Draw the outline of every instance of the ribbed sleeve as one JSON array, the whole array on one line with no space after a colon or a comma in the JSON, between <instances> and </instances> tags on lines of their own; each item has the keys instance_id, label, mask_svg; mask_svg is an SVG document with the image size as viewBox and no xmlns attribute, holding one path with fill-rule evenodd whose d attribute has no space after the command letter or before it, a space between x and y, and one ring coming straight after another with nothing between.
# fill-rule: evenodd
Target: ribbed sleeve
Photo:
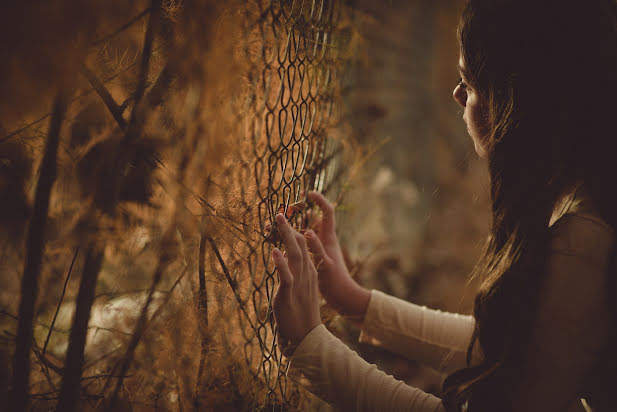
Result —
<instances>
[{"instance_id":1,"label":"ribbed sleeve","mask_svg":"<svg viewBox=\"0 0 617 412\"><path fill-rule=\"evenodd\" d=\"M539 297L534 316L529 323L527 342L517 360L517 368L510 371L510 386L503 394L511 410L519 412L559 412L582 406L578 398L585 396L595 411L614 411L613 368L603 370L607 361L613 359L616 332L611 299L607 293L611 284L607 272L616 237L615 230L581 205L564 214L551 225L549 250L545 270L537 284ZM290 360L289 377L341 411L387 411L446 412L440 399L395 379L364 360L326 329L324 325L319 325L306 335L296 348ZM372 290L359 341L372 344L445 371L464 367L466 350L474 328L474 317L430 309ZM482 355L474 353L474 360Z\"/></svg>"},{"instance_id":2,"label":"ribbed sleeve","mask_svg":"<svg viewBox=\"0 0 617 412\"><path fill-rule=\"evenodd\" d=\"M368 363L327 330L322 323L309 333L296 348L290 361L288 376L314 394L338 409L346 411L396 411L441 412L445 411L440 399L417 388L411 387L378 369L376 365Z\"/></svg>"},{"instance_id":3,"label":"ribbed sleeve","mask_svg":"<svg viewBox=\"0 0 617 412\"><path fill-rule=\"evenodd\" d=\"M474 328L474 320L473 316L450 313L432 309L405 301L376 290L372 290L359 339L359 343L367 343L377 346L445 372L449 372L466 366L466 353Z\"/></svg>"}]
</instances>

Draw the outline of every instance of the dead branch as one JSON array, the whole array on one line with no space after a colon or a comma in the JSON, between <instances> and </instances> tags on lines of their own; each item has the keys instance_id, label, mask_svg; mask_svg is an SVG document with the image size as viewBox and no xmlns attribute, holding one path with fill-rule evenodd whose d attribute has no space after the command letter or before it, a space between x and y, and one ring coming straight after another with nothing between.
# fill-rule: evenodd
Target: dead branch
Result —
<instances>
[{"instance_id":1,"label":"dead branch","mask_svg":"<svg viewBox=\"0 0 617 412\"><path fill-rule=\"evenodd\" d=\"M95 295L95 300L104 298L111 299L115 299L119 297L143 293L148 291L148 288L141 288L137 289L133 289L124 291L114 292L100 292ZM156 292L161 293L168 293L168 290L158 290L157 288Z\"/></svg>"},{"instance_id":2,"label":"dead branch","mask_svg":"<svg viewBox=\"0 0 617 412\"><path fill-rule=\"evenodd\" d=\"M199 411L199 399L200 387L204 369L208 343L208 315L207 294L205 272L205 256L207 236L203 229L200 237L199 250L198 273L199 280L198 303L199 321L201 340L201 347L200 358L195 390L193 405L195 411Z\"/></svg>"},{"instance_id":3,"label":"dead branch","mask_svg":"<svg viewBox=\"0 0 617 412\"><path fill-rule=\"evenodd\" d=\"M43 360L41 355L35 347L33 347L34 352L40 365L41 371L44 375L47 381L51 388L55 391L56 387L49 373L49 369Z\"/></svg>"},{"instance_id":4,"label":"dead branch","mask_svg":"<svg viewBox=\"0 0 617 412\"><path fill-rule=\"evenodd\" d=\"M223 259L217 246L212 238L208 236L208 240L215 254L220 265L229 284L238 303L248 322L252 329L256 332L257 336L259 336L251 320L244 304L244 302L237 292L238 286L234 279L232 278L226 265Z\"/></svg>"},{"instance_id":5,"label":"dead branch","mask_svg":"<svg viewBox=\"0 0 617 412\"><path fill-rule=\"evenodd\" d=\"M149 109L155 108L164 102L164 99L171 85L177 76L171 63L167 62L163 69L159 73L156 80L155 80L146 97L146 104Z\"/></svg>"},{"instance_id":6,"label":"dead branch","mask_svg":"<svg viewBox=\"0 0 617 412\"><path fill-rule=\"evenodd\" d=\"M9 133L0 139L0 144L7 140L23 132L33 126L39 123L52 116L52 111L43 115L39 118ZM106 79L101 82L107 83L113 80L130 69L137 65L137 62L128 65L124 68L120 70ZM95 88L90 88L77 95L71 99L67 106L67 107L84 97L90 94ZM159 46L154 50L158 50L163 46Z\"/></svg>"},{"instance_id":7,"label":"dead branch","mask_svg":"<svg viewBox=\"0 0 617 412\"><path fill-rule=\"evenodd\" d=\"M8 316L9 317L15 320L18 320L19 318L17 316L10 313L5 310L0 310L0 315Z\"/></svg>"},{"instance_id":8,"label":"dead branch","mask_svg":"<svg viewBox=\"0 0 617 412\"><path fill-rule=\"evenodd\" d=\"M205 232L202 232L200 239L199 250L198 275L199 277L199 306L198 306L201 317L202 315L203 327L205 328L202 332L202 340L207 332L208 321L207 314L208 316L207 294L205 274L205 256L207 236Z\"/></svg>"},{"instance_id":9,"label":"dead branch","mask_svg":"<svg viewBox=\"0 0 617 412\"><path fill-rule=\"evenodd\" d=\"M138 137L142 127L143 117L143 108L141 104L144 96L150 64L150 59L152 54L153 34L156 26L158 25L161 11L161 0L151 0L150 13L146 30L145 35L141 62L136 89L134 95L135 104L125 133L125 140L130 141L134 140Z\"/></svg>"},{"instance_id":10,"label":"dead branch","mask_svg":"<svg viewBox=\"0 0 617 412\"><path fill-rule=\"evenodd\" d=\"M55 364L48 359L46 355L42 354L41 350L37 346L34 341L33 347L33 351L38 360L44 365L47 370L51 370L59 376L63 376L63 367Z\"/></svg>"},{"instance_id":11,"label":"dead branch","mask_svg":"<svg viewBox=\"0 0 617 412\"><path fill-rule=\"evenodd\" d=\"M159 306L150 319L150 323L156 319L161 314L164 307L169 301L173 292L182 279L183 279L187 272L187 268L184 268L183 272L181 273L172 286L165 297L163 301Z\"/></svg>"},{"instance_id":12,"label":"dead branch","mask_svg":"<svg viewBox=\"0 0 617 412\"><path fill-rule=\"evenodd\" d=\"M173 292L177 286L187 273L187 268L185 267L182 273L178 277L170 289L166 293L166 295L163 301L156 310L151 317L149 322L145 325L144 333L147 329L148 325L158 318L162 312L163 309L169 301ZM92 365L118 351L122 347L119 346L111 352L98 359L89 365ZM107 379L103 388L102 393L106 393L111 383L111 379ZM109 374L114 374L118 366L116 363Z\"/></svg>"},{"instance_id":13,"label":"dead branch","mask_svg":"<svg viewBox=\"0 0 617 412\"><path fill-rule=\"evenodd\" d=\"M104 36L103 37L92 42L91 46L96 46L109 40L127 29L136 22L146 15L150 10L150 8L147 8L134 17L132 19L116 30Z\"/></svg>"},{"instance_id":14,"label":"dead branch","mask_svg":"<svg viewBox=\"0 0 617 412\"><path fill-rule=\"evenodd\" d=\"M112 355L117 352L121 349L122 345L117 345L116 348L107 353L103 355L98 358L91 361L84 366L84 370L87 369Z\"/></svg>"},{"instance_id":15,"label":"dead branch","mask_svg":"<svg viewBox=\"0 0 617 412\"><path fill-rule=\"evenodd\" d=\"M135 101L135 96L133 95L128 98L120 105L116 103L110 93L101 80L84 64L81 69L82 72L90 84L102 100L116 121L121 130L126 130L127 123L123 116L123 113L131 101ZM159 105L163 102L171 84L176 77L173 72L170 63L167 63L158 75L156 80L150 89L146 97L146 103L147 109L151 109ZM135 94L140 93L137 90ZM146 86L149 84L146 81Z\"/></svg>"},{"instance_id":16,"label":"dead branch","mask_svg":"<svg viewBox=\"0 0 617 412\"><path fill-rule=\"evenodd\" d=\"M134 357L135 351L147 327L148 321L148 311L153 299L156 288L160 282L167 266L171 260L171 256L164 250L161 250L160 256L156 267L146 301L141 310L139 318L134 329L126 352L121 363L119 375L121 376L118 380L106 408L109 411L113 409L117 400L118 395L123 383L122 377L126 375ZM174 226L170 225L163 237L161 244L161 249L164 249L166 245L170 244L175 230Z\"/></svg>"},{"instance_id":17,"label":"dead branch","mask_svg":"<svg viewBox=\"0 0 617 412\"><path fill-rule=\"evenodd\" d=\"M121 108L114 100L110 93L104 85L92 71L84 64L81 66L81 71L91 85L103 101L110 112L118 124L121 130L125 129L127 123L122 114Z\"/></svg>"},{"instance_id":18,"label":"dead branch","mask_svg":"<svg viewBox=\"0 0 617 412\"><path fill-rule=\"evenodd\" d=\"M94 244L89 247L77 301L76 311L67 354L66 373L63 380L60 398L56 411L72 411L76 408L81 387L80 379L83 363L85 339L87 330L87 325L94 297L96 282L102 263L104 246ZM150 58L152 53L152 44L154 27L157 23L160 14L161 0L152 0L147 28L144 43L137 87L135 93L135 105L128 123L125 128L125 140L129 142L136 139L141 131L143 117L141 113L140 103L145 91ZM113 215L118 194L119 182L122 178L121 171L125 171L126 159L121 155L117 160L115 169L116 173L110 184L111 191L103 208L107 214ZM127 370L141 334L134 334L125 359L122 370ZM157 268L153 282L154 288L162 275L162 268ZM136 333L142 330L144 321L143 312L136 327ZM145 306L149 306L153 292L152 288Z\"/></svg>"},{"instance_id":19,"label":"dead branch","mask_svg":"<svg viewBox=\"0 0 617 412\"><path fill-rule=\"evenodd\" d=\"M102 265L104 250L100 245L92 244L87 253L77 298L76 307L71 332L69 338L69 346L67 352L64 377L62 383L59 401L55 411L75 411L81 390L80 381L84 358L84 350L89 321L97 279Z\"/></svg>"},{"instance_id":20,"label":"dead branch","mask_svg":"<svg viewBox=\"0 0 617 412\"><path fill-rule=\"evenodd\" d=\"M55 324L66 290L69 279L79 250L79 246L77 246L76 250L71 263L66 277L61 295L53 318L42 350L42 354L45 354L47 346Z\"/></svg>"}]
</instances>

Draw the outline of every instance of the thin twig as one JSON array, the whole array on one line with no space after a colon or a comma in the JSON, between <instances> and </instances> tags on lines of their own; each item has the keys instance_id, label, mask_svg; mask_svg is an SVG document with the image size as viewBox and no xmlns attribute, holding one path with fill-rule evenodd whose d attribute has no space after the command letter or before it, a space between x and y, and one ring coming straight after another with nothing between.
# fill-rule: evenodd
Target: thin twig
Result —
<instances>
[{"instance_id":1,"label":"thin twig","mask_svg":"<svg viewBox=\"0 0 617 412\"><path fill-rule=\"evenodd\" d=\"M55 391L56 387L49 373L49 369L43 361L41 354L33 346L33 350L37 359L39 362L41 367L41 371L42 371L47 381L51 388Z\"/></svg>"},{"instance_id":2,"label":"thin twig","mask_svg":"<svg viewBox=\"0 0 617 412\"><path fill-rule=\"evenodd\" d=\"M123 376L107 374L97 374L99 375L95 375L83 377L81 379L82 381L95 379L108 378L120 378L120 377L124 378L133 376L134 375L129 375Z\"/></svg>"},{"instance_id":3,"label":"thin twig","mask_svg":"<svg viewBox=\"0 0 617 412\"><path fill-rule=\"evenodd\" d=\"M62 377L64 372L63 366L58 365L52 362L46 355L42 354L41 350L38 346L34 339L32 349L37 359L45 370L46 378L54 390L58 391L55 386L51 380L51 378L48 374L50 370L55 373L58 377Z\"/></svg>"},{"instance_id":4,"label":"thin twig","mask_svg":"<svg viewBox=\"0 0 617 412\"><path fill-rule=\"evenodd\" d=\"M122 114L122 111L120 107L114 100L110 93L104 85L92 71L83 63L81 70L83 74L102 100L118 124L122 131L126 128L127 123Z\"/></svg>"},{"instance_id":5,"label":"thin twig","mask_svg":"<svg viewBox=\"0 0 617 412\"><path fill-rule=\"evenodd\" d=\"M123 384L123 380L122 376L126 375L129 368L134 358L135 351L142 337L146 330L148 322L148 314L149 308L153 300L155 291L162 278L165 269L170 261L169 257L164 251L160 256L155 270L150 288L145 302L142 308L138 319L134 329L127 349L120 365L119 374L121 376L117 382L106 408L108 411L113 410ZM162 245L167 245L174 233L174 227L171 225L163 236Z\"/></svg>"},{"instance_id":6,"label":"thin twig","mask_svg":"<svg viewBox=\"0 0 617 412\"><path fill-rule=\"evenodd\" d=\"M55 364L48 359L45 355L41 353L40 349L35 345L33 345L33 351L42 364L43 363L48 370L52 370L54 372L59 376L63 376L63 367Z\"/></svg>"},{"instance_id":7,"label":"thin twig","mask_svg":"<svg viewBox=\"0 0 617 412\"><path fill-rule=\"evenodd\" d=\"M150 323L151 323L161 314L164 307L169 301L173 292L177 286L186 274L188 271L186 267L185 267L183 271L176 280L170 289L167 293L164 300L153 314L150 319Z\"/></svg>"},{"instance_id":8,"label":"thin twig","mask_svg":"<svg viewBox=\"0 0 617 412\"><path fill-rule=\"evenodd\" d=\"M75 319L71 333L69 348L67 355L66 373L63 382L59 401L56 411L73 411L77 405L80 389L80 379L83 362L83 355L88 319L93 301L96 282L101 266L104 248L100 245L91 245L86 260L87 267L84 271L77 303ZM129 142L137 138L140 133L142 120L140 104L146 87L150 57L152 53L152 47L153 27L157 22L160 11L160 0L153 0L145 36L138 82L134 97L135 104L129 121L125 128L125 140ZM113 215L122 175L117 172L109 183L111 190L103 207L103 211L108 214ZM119 156L112 170L124 171L127 162L124 156ZM149 305L153 291L149 295L149 301L145 304ZM88 256L93 261L88 265ZM133 335L133 341L137 337Z\"/></svg>"},{"instance_id":9,"label":"thin twig","mask_svg":"<svg viewBox=\"0 0 617 412\"><path fill-rule=\"evenodd\" d=\"M169 170L165 164L157 160L156 163L158 168L163 171L167 173L168 177L169 175L177 185L192 196L203 206L214 212L216 208L205 200L205 198L195 192L185 184L179 180L176 176L174 176L173 172ZM157 179L157 183L165 190L167 189L164 183L159 179Z\"/></svg>"},{"instance_id":10,"label":"thin twig","mask_svg":"<svg viewBox=\"0 0 617 412\"><path fill-rule=\"evenodd\" d=\"M19 318L17 316L10 313L5 310L0 310L0 315L4 315L9 317L15 320L18 320Z\"/></svg>"},{"instance_id":11,"label":"thin twig","mask_svg":"<svg viewBox=\"0 0 617 412\"><path fill-rule=\"evenodd\" d=\"M199 323L198 321L201 338L201 347L200 358L193 405L194 410L198 411L200 407L199 403L200 389L204 369L208 343L208 315L207 294L205 272L205 256L207 236L203 229L200 237L199 250L198 273L199 280L198 303Z\"/></svg>"},{"instance_id":12,"label":"thin twig","mask_svg":"<svg viewBox=\"0 0 617 412\"><path fill-rule=\"evenodd\" d=\"M150 8L147 8L144 10L122 26L116 30L103 37L92 42L91 46L96 46L103 43L119 34L128 28L147 14L150 10Z\"/></svg>"},{"instance_id":13,"label":"thin twig","mask_svg":"<svg viewBox=\"0 0 617 412\"><path fill-rule=\"evenodd\" d=\"M0 311L0 315L9 317L15 321L19 321L19 317L3 309L1 310ZM32 322L38 325L42 326L47 329L49 329L49 325L44 323L37 319L36 319Z\"/></svg>"},{"instance_id":14,"label":"thin twig","mask_svg":"<svg viewBox=\"0 0 617 412\"><path fill-rule=\"evenodd\" d=\"M134 358L134 354L138 344L146 329L148 310L153 298L155 287L162 278L163 270L162 264L158 266L153 277L152 286L149 292L145 303L142 309L138 320L133 332L126 352L120 365L120 378L116 384L111 396L106 410L113 410L123 383L123 376L126 374Z\"/></svg>"},{"instance_id":15,"label":"thin twig","mask_svg":"<svg viewBox=\"0 0 617 412\"><path fill-rule=\"evenodd\" d=\"M155 108L164 102L164 98L169 90L170 86L177 77L175 72L171 63L167 62L163 68L159 73L156 80L155 80L146 97L146 103L149 109Z\"/></svg>"},{"instance_id":16,"label":"thin twig","mask_svg":"<svg viewBox=\"0 0 617 412\"><path fill-rule=\"evenodd\" d=\"M80 389L80 379L83 362L83 352L88 319L93 301L96 282L101 266L104 248L100 245L91 245L88 255L94 262L84 272L78 296L75 319L72 331L67 358L66 373L63 382L59 401L56 410L61 411L73 411L76 407ZM161 0L152 0L149 17L146 30L137 86L134 95L134 105L130 119L125 128L125 141L132 142L140 135L143 121L143 107L142 102L147 82L147 77L152 50L153 34L158 23L161 5ZM147 316L147 309L151 302L155 287L160 280L166 262L160 260L155 273L152 286L122 363L120 376L125 375L131 362L135 349L143 331ZM122 173L115 173L109 183L110 191L102 208L104 212L110 215L114 214L118 192L122 178ZM113 170L118 171L124 171L127 163L127 156L119 156L116 161ZM122 377L116 387L109 405L113 405L121 387ZM88 257L85 263L88 267ZM85 319L81 318L85 314Z\"/></svg>"},{"instance_id":17,"label":"thin twig","mask_svg":"<svg viewBox=\"0 0 617 412\"><path fill-rule=\"evenodd\" d=\"M43 115L37 119L15 130L0 138L0 144L11 138L23 132L33 126L43 121L52 115L51 111ZM104 84L109 82L113 80L125 72L137 65L137 61L128 65L114 74L102 81ZM73 103L90 94L95 88L89 88L80 93L71 99L68 106L72 105ZM121 106L122 112L127 108L125 106L126 102ZM155 51L160 49L164 45L160 45L154 49Z\"/></svg>"},{"instance_id":18,"label":"thin twig","mask_svg":"<svg viewBox=\"0 0 617 412\"><path fill-rule=\"evenodd\" d=\"M247 312L243 301L241 297L239 296L237 291L238 287L237 283L231 276L220 253L218 248L215 243L213 239L209 237L208 240L217 258L226 278L241 309L245 315L248 322L252 329L257 333L257 332Z\"/></svg>"},{"instance_id":19,"label":"thin twig","mask_svg":"<svg viewBox=\"0 0 617 412\"><path fill-rule=\"evenodd\" d=\"M132 335L128 332L127 332L114 328L95 326L89 326L88 330L92 329L96 332L101 331L109 332L111 333L124 335L128 336Z\"/></svg>"},{"instance_id":20,"label":"thin twig","mask_svg":"<svg viewBox=\"0 0 617 412\"><path fill-rule=\"evenodd\" d=\"M202 335L203 340L203 335L207 333L208 320L207 315L208 315L207 294L205 274L205 256L207 236L203 231L200 237L199 252L198 272L199 282L199 311L202 318L204 328Z\"/></svg>"},{"instance_id":21,"label":"thin twig","mask_svg":"<svg viewBox=\"0 0 617 412\"><path fill-rule=\"evenodd\" d=\"M168 302L173 292L177 286L186 274L188 269L185 267L182 273L178 277L170 289L166 293L165 299L163 301L152 315L148 324L146 324L144 332L147 329L148 325L154 321L161 314L164 307ZM111 379L108 379L105 383L102 393L106 393L111 383ZM120 346L102 357L107 357L116 352L122 347ZM118 366L116 363L109 374L114 374ZM96 364L101 358L96 361L91 362L90 366Z\"/></svg>"},{"instance_id":22,"label":"thin twig","mask_svg":"<svg viewBox=\"0 0 617 412\"><path fill-rule=\"evenodd\" d=\"M124 133L124 141L131 142L138 137L143 119L142 111L143 109L142 100L145 90L150 60L152 52L152 47L154 27L158 25L161 9L161 0L151 0L150 12L144 39L144 42L137 86L134 95L134 104L130 119ZM121 363L120 370L123 372L119 375L125 375L133 359L134 352L141 337L145 330L147 322L147 312L153 296L154 291L162 276L163 271L167 264L167 259L161 256L154 273L152 285L149 291L148 296L136 325L127 349ZM107 411L112 409L115 403L124 379L120 378L113 391L110 399L106 406ZM111 194L113 198L117 197L118 182L111 182L112 188L116 192ZM171 232L171 228L169 228L164 235L165 240ZM110 380L108 379L105 384L103 391L107 390ZM117 170L124 170L123 164L119 164ZM117 363L112 370L113 374L116 369ZM116 176L117 180L121 176Z\"/></svg>"},{"instance_id":23,"label":"thin twig","mask_svg":"<svg viewBox=\"0 0 617 412\"><path fill-rule=\"evenodd\" d=\"M101 395L89 394L80 394L80 398L83 399L101 399L102 397ZM41 396L37 396L37 399L42 400L57 400L61 398L59 396L49 397Z\"/></svg>"},{"instance_id":24,"label":"thin twig","mask_svg":"<svg viewBox=\"0 0 617 412\"><path fill-rule=\"evenodd\" d=\"M90 330L103 330L118 333L126 333L119 330L112 328L108 328L102 327L95 325L89 325L87 329ZM0 315L4 315L9 317L15 320L18 320L18 317L4 310L0 310ZM53 328L54 332L66 334L70 333L71 329L65 329ZM36 320L35 323L47 329L51 329L50 325L40 321ZM155 292L162 293L168 293L171 291L157 291ZM149 290L147 289L143 289L141 292Z\"/></svg>"},{"instance_id":25,"label":"thin twig","mask_svg":"<svg viewBox=\"0 0 617 412\"><path fill-rule=\"evenodd\" d=\"M37 184L33 212L29 222L25 256L24 271L21 284L21 291L16 348L14 358L13 407L15 411L21 411L27 409L28 395L28 386L30 367L30 351L32 344L33 334L34 307L38 293L38 281L40 274L44 241L44 234L48 216L49 202L52 187L56 177L57 169L57 151L59 144L60 130L67 106L65 93L61 91L57 95L54 102L48 135L48 139L41 164L39 178Z\"/></svg>"},{"instance_id":26,"label":"thin twig","mask_svg":"<svg viewBox=\"0 0 617 412\"><path fill-rule=\"evenodd\" d=\"M100 292L95 295L95 299L99 299L104 298L114 299L123 296L138 294L146 292L150 289L146 288L142 288L140 289L135 289L123 291L115 292ZM156 292L161 293L168 293L168 290L156 290Z\"/></svg>"},{"instance_id":27,"label":"thin twig","mask_svg":"<svg viewBox=\"0 0 617 412\"><path fill-rule=\"evenodd\" d=\"M119 351L122 347L122 345L121 344L116 346L116 348L97 358L84 365L84 370L85 370L94 365L98 363L104 359L110 356Z\"/></svg>"},{"instance_id":28,"label":"thin twig","mask_svg":"<svg viewBox=\"0 0 617 412\"><path fill-rule=\"evenodd\" d=\"M158 25L161 9L161 0L151 0L150 15L148 21L145 35L141 62L136 89L134 95L135 102L134 106L125 135L126 141L131 141L137 138L141 128L141 124L143 120L143 116L141 104L145 91L147 82L147 78L150 66L150 59L152 55L153 33Z\"/></svg>"},{"instance_id":29,"label":"thin twig","mask_svg":"<svg viewBox=\"0 0 617 412\"><path fill-rule=\"evenodd\" d=\"M57 307L56 311L53 318L42 350L42 354L45 354L47 346L55 324L66 290L69 279L79 250L79 246L77 246L76 250L69 268L64 284L63 288Z\"/></svg>"}]
</instances>

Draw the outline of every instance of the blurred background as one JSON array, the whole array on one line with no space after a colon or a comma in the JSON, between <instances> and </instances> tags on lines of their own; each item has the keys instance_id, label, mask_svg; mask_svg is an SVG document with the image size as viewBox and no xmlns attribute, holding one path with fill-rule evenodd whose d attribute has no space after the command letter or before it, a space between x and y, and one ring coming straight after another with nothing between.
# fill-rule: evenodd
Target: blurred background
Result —
<instances>
[{"instance_id":1,"label":"blurred background","mask_svg":"<svg viewBox=\"0 0 617 412\"><path fill-rule=\"evenodd\" d=\"M358 265L357 276L362 284L421 305L459 313L471 313L477 284L467 284L467 277L478 257L490 223L489 182L485 161L477 157L462 118L462 109L452 98L452 92L458 80L457 64L459 55L456 28L464 1L400 1L374 2L357 1L356 26L365 42L359 60L350 71L353 81L345 98L354 135L364 146L375 147L374 154L368 158L357 181L349 191L349 216L343 217L345 225L341 230L350 254ZM358 348L368 358L379 363L381 367L414 385L439 393L442 376L367 346ZM350 340L356 339L358 331L346 328Z\"/></svg>"},{"instance_id":2,"label":"blurred background","mask_svg":"<svg viewBox=\"0 0 617 412\"><path fill-rule=\"evenodd\" d=\"M458 80L456 27L463 0L232 1L180 0L90 3L74 0L55 0L44 3L3 5L0 14L0 51L5 62L0 71L0 183L0 398L7 403L16 387L14 365L28 361L30 369L26 390L31 410L283 410L328 410L327 406L285 378L286 363L274 345L270 303L277 279L269 258L270 242L263 228L279 207L300 199L301 190L320 188L337 204L338 231L355 277L361 284L425 306L469 314L477 285L466 283L488 230L490 208L486 164L476 155L452 92ZM364 357L400 379L438 395L443 376L421 365L357 343L358 329L323 307L326 325ZM289 141L280 119L300 114L305 106L318 114L309 132L294 122ZM315 47L320 57L303 63L298 49ZM285 103L285 90L305 92L313 97ZM305 156L301 171L296 170L296 154ZM293 59L289 50L297 36L300 41Z\"/></svg>"}]
</instances>

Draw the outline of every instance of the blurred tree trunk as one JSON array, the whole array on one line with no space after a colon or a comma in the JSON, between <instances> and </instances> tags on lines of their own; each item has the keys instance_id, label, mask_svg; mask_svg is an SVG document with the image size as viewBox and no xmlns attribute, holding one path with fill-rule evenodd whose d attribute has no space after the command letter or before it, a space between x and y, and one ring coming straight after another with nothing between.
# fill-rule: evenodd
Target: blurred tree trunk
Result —
<instances>
[{"instance_id":1,"label":"blurred tree trunk","mask_svg":"<svg viewBox=\"0 0 617 412\"><path fill-rule=\"evenodd\" d=\"M27 409L30 365L30 354L33 338L33 326L34 310L39 288L38 282L41 270L42 257L44 244L44 234L48 216L49 202L52 187L56 178L57 166L57 151L59 144L60 131L66 110L66 97L63 90L55 97L50 123L47 141L40 169L40 173L36 188L33 213L29 221L24 268L21 284L21 293L19 309L19 316L15 356L14 354L13 411L22 411Z\"/></svg>"}]
</instances>

